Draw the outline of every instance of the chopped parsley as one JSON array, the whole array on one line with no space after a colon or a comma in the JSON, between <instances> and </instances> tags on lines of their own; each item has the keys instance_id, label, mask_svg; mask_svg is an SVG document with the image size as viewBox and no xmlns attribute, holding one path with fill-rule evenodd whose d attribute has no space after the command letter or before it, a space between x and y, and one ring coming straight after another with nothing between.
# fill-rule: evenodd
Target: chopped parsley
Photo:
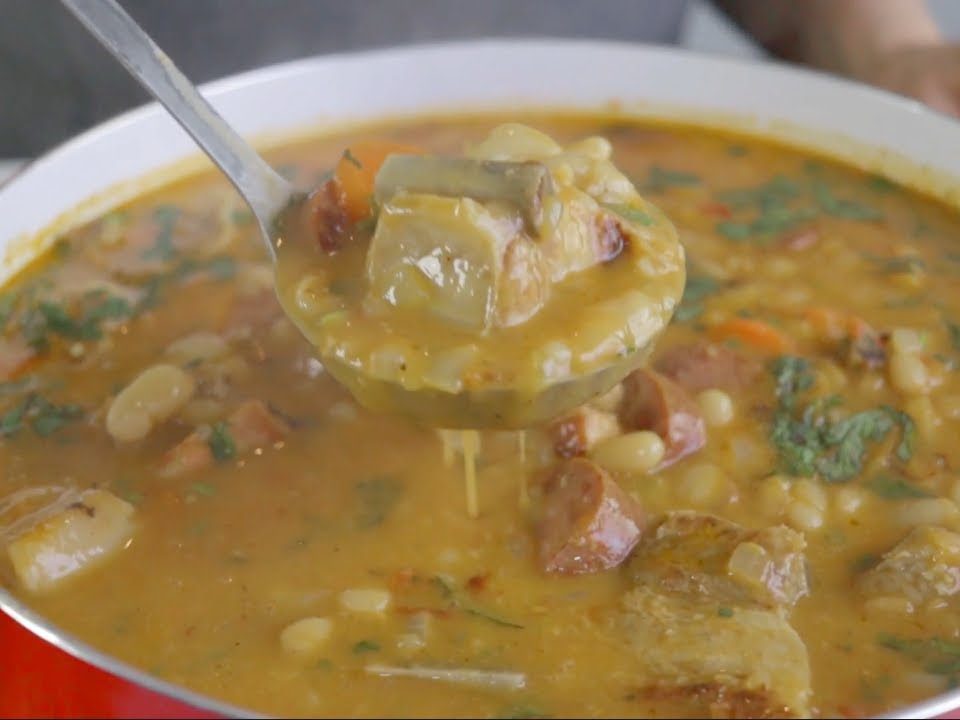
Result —
<instances>
[{"instance_id":1,"label":"chopped parsley","mask_svg":"<svg viewBox=\"0 0 960 720\"><path fill-rule=\"evenodd\" d=\"M716 224L715 230L721 235L733 241L759 240L778 235L816 216L818 212L816 208L809 206L793 207L791 204L802 197L802 185L783 176L778 176L756 187L729 190L718 193L718 199L735 211L754 213L754 218L746 220L726 220Z\"/></svg>"},{"instance_id":2,"label":"chopped parsley","mask_svg":"<svg viewBox=\"0 0 960 720\"><path fill-rule=\"evenodd\" d=\"M899 637L888 633L881 633L877 638L877 643L881 646L900 653L912 659L921 665L926 673L941 675L953 675L960 672L960 642L936 637L911 639Z\"/></svg>"},{"instance_id":3,"label":"chopped parsley","mask_svg":"<svg viewBox=\"0 0 960 720\"><path fill-rule=\"evenodd\" d=\"M887 193L899 191L900 186L896 183L881 175L872 175L867 180L867 187L872 190L879 193Z\"/></svg>"},{"instance_id":4,"label":"chopped parsley","mask_svg":"<svg viewBox=\"0 0 960 720\"><path fill-rule=\"evenodd\" d=\"M946 325L951 344L954 350L960 351L960 324L947 321Z\"/></svg>"},{"instance_id":5,"label":"chopped parsley","mask_svg":"<svg viewBox=\"0 0 960 720\"><path fill-rule=\"evenodd\" d=\"M28 425L39 437L48 437L67 425L80 418L83 414L83 409L79 405L71 404L57 405L36 394L30 394L0 417L0 437L13 437Z\"/></svg>"},{"instance_id":6,"label":"chopped parsley","mask_svg":"<svg viewBox=\"0 0 960 720\"><path fill-rule=\"evenodd\" d=\"M355 527L365 530L373 528L382 524L402 494L403 486L397 479L387 476L375 476L356 483L355 491L359 506L359 511L355 519Z\"/></svg>"},{"instance_id":7,"label":"chopped parsley","mask_svg":"<svg viewBox=\"0 0 960 720\"><path fill-rule=\"evenodd\" d=\"M236 445L230 433L228 425L224 422L218 422L212 427L210 435L208 439L208 445L215 459L219 461L224 461L232 459L236 455L237 451Z\"/></svg>"},{"instance_id":8,"label":"chopped parsley","mask_svg":"<svg viewBox=\"0 0 960 720\"><path fill-rule=\"evenodd\" d=\"M381 647L378 643L368 640L362 640L354 643L352 650L354 654L361 654L380 651Z\"/></svg>"},{"instance_id":9,"label":"chopped parsley","mask_svg":"<svg viewBox=\"0 0 960 720\"><path fill-rule=\"evenodd\" d=\"M698 175L688 172L669 169L654 165L649 170L646 179L639 183L641 192L661 192L671 187L686 187L699 185L701 181Z\"/></svg>"},{"instance_id":10,"label":"chopped parsley","mask_svg":"<svg viewBox=\"0 0 960 720\"><path fill-rule=\"evenodd\" d=\"M728 618L733 617L734 613L733 609L729 607L722 606L719 607L717 612L718 616L724 618Z\"/></svg>"},{"instance_id":11,"label":"chopped parsley","mask_svg":"<svg viewBox=\"0 0 960 720\"><path fill-rule=\"evenodd\" d=\"M896 500L903 499L932 497L933 494L913 484L906 478L900 475L887 473L880 473L872 477L865 486L877 495L886 499Z\"/></svg>"},{"instance_id":12,"label":"chopped parsley","mask_svg":"<svg viewBox=\"0 0 960 720\"><path fill-rule=\"evenodd\" d=\"M190 488L193 493L206 497L210 497L216 494L216 488L206 483L194 483Z\"/></svg>"},{"instance_id":13,"label":"chopped parsley","mask_svg":"<svg viewBox=\"0 0 960 720\"><path fill-rule=\"evenodd\" d=\"M838 420L831 420L827 412L843 402L836 396L816 399L800 408L798 395L813 386L813 376L806 359L789 356L777 358L773 365L778 405L771 427L770 437L778 452L780 464L789 474L805 477L818 475L827 482L845 482L861 472L868 445L882 441L894 427L900 426L903 435L896 451L897 458L906 463L912 455L916 431L913 420L907 414L888 406L862 411Z\"/></svg>"},{"instance_id":14,"label":"chopped parsley","mask_svg":"<svg viewBox=\"0 0 960 720\"><path fill-rule=\"evenodd\" d=\"M837 198L826 183L820 180L813 180L812 185L812 193L819 207L825 214L840 218L864 221L870 221L882 219L882 214L877 210L867 205L852 200Z\"/></svg>"},{"instance_id":15,"label":"chopped parsley","mask_svg":"<svg viewBox=\"0 0 960 720\"><path fill-rule=\"evenodd\" d=\"M712 277L705 275L688 275L681 301L674 315L675 319L680 322L687 322L695 319L702 314L704 300L720 288L720 282Z\"/></svg>"},{"instance_id":16,"label":"chopped parsley","mask_svg":"<svg viewBox=\"0 0 960 720\"><path fill-rule=\"evenodd\" d=\"M344 159L353 165L357 168L362 170L363 166L361 162L355 157L349 148L344 150L342 155Z\"/></svg>"},{"instance_id":17,"label":"chopped parsley","mask_svg":"<svg viewBox=\"0 0 960 720\"><path fill-rule=\"evenodd\" d=\"M450 606L470 615L486 620L498 626L515 629L524 629L523 625L510 621L490 612L476 608L469 603L465 603L459 595L455 586L443 576L437 575L431 578L432 583L439 589L443 598L448 601Z\"/></svg>"},{"instance_id":18,"label":"chopped parsley","mask_svg":"<svg viewBox=\"0 0 960 720\"><path fill-rule=\"evenodd\" d=\"M173 243L173 232L180 213L179 209L171 205L161 205L154 210L153 217L154 222L157 227L157 233L153 246L145 251L142 257L147 260L155 259L165 262L172 260L177 253Z\"/></svg>"},{"instance_id":19,"label":"chopped parsley","mask_svg":"<svg viewBox=\"0 0 960 720\"><path fill-rule=\"evenodd\" d=\"M12 293L8 293L0 294L0 332L4 329L12 314L17 300L16 294Z\"/></svg>"},{"instance_id":20,"label":"chopped parsley","mask_svg":"<svg viewBox=\"0 0 960 720\"><path fill-rule=\"evenodd\" d=\"M644 226L651 226L655 224L654 218L647 213L640 209L627 204L619 203L604 203L604 207L618 215L629 222Z\"/></svg>"}]
</instances>

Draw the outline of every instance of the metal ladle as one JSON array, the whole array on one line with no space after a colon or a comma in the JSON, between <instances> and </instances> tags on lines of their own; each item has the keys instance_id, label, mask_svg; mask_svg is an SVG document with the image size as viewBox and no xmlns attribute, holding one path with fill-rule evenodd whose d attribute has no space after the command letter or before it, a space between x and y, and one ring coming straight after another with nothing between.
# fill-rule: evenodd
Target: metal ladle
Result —
<instances>
[{"instance_id":1,"label":"metal ladle","mask_svg":"<svg viewBox=\"0 0 960 720\"><path fill-rule=\"evenodd\" d=\"M232 129L137 23L113 0L60 0L124 67L153 95L229 179L253 211L270 258L276 263L278 219L298 209L306 196L274 171L238 133ZM474 389L457 394L440 392L430 388L411 390L394 383L366 376L363 371L333 358L323 360L329 372L352 392L359 402L374 410L398 413L431 426L449 428L523 428L548 421L609 389L645 360L654 342L639 347L627 356L582 376L568 378L532 392L506 386Z\"/></svg>"}]
</instances>

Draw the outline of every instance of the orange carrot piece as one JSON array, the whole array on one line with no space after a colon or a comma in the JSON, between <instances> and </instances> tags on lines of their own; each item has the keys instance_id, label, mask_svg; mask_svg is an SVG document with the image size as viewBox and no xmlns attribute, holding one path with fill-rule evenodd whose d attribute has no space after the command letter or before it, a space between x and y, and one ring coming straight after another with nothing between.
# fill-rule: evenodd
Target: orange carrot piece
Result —
<instances>
[{"instance_id":1,"label":"orange carrot piece","mask_svg":"<svg viewBox=\"0 0 960 720\"><path fill-rule=\"evenodd\" d=\"M335 176L341 195L341 202L349 219L355 222L371 214L371 198L373 194L375 177L386 157L392 154L421 154L423 150L391 141L377 140L370 140L356 143L345 150L336 167Z\"/></svg>"},{"instance_id":2,"label":"orange carrot piece","mask_svg":"<svg viewBox=\"0 0 960 720\"><path fill-rule=\"evenodd\" d=\"M820 337L831 340L841 340L847 333L847 317L842 313L829 307L811 307L803 311L803 317Z\"/></svg>"},{"instance_id":3,"label":"orange carrot piece","mask_svg":"<svg viewBox=\"0 0 960 720\"><path fill-rule=\"evenodd\" d=\"M710 331L712 338L719 341L734 339L763 352L771 354L788 354L794 351L795 347L792 339L783 332L769 324L759 320L738 317L726 321L712 327Z\"/></svg>"},{"instance_id":4,"label":"orange carrot piece","mask_svg":"<svg viewBox=\"0 0 960 720\"><path fill-rule=\"evenodd\" d=\"M874 332L872 327L864 320L857 315L826 307L810 307L803 312L803 317L820 336L829 340L841 340L845 338L857 339L863 336Z\"/></svg>"}]
</instances>

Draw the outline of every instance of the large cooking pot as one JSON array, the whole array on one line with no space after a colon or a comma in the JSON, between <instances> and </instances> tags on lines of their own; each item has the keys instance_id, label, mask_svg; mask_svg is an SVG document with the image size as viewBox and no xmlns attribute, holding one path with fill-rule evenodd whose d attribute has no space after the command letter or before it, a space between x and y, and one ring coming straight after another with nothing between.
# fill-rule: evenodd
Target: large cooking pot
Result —
<instances>
[{"instance_id":1,"label":"large cooking pot","mask_svg":"<svg viewBox=\"0 0 960 720\"><path fill-rule=\"evenodd\" d=\"M866 160L877 170L946 196L960 188L960 124L905 99L814 73L772 65L700 56L677 50L610 43L538 40L459 43L324 57L259 70L209 85L207 94L230 122L246 135L274 138L330 123L427 112L483 109L604 108L614 103L631 115L676 117L719 126L736 124L759 134L774 135L848 159ZM151 186L197 167L196 148L177 125L154 105L125 114L78 137L33 163L0 190L0 281L10 276L53 238L54 232L23 242L51 224L60 229L116 205ZM237 715L250 714L157 680L68 636L0 587L0 706L0 715L154 717ZM960 689L896 713L902 717L960 717Z\"/></svg>"}]
</instances>

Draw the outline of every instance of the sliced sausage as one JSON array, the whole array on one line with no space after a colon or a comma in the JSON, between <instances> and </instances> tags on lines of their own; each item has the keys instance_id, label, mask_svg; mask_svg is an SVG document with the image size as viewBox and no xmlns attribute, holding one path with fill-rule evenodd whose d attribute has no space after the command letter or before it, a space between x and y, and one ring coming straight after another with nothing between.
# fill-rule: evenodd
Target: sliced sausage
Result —
<instances>
[{"instance_id":1,"label":"sliced sausage","mask_svg":"<svg viewBox=\"0 0 960 720\"><path fill-rule=\"evenodd\" d=\"M600 410L587 406L581 406L568 415L552 423L548 430L556 454L566 458L584 455L597 443L620 433L620 428L617 416L613 413Z\"/></svg>"},{"instance_id":2,"label":"sliced sausage","mask_svg":"<svg viewBox=\"0 0 960 720\"><path fill-rule=\"evenodd\" d=\"M332 179L324 183L311 194L304 205L304 220L311 238L315 238L320 248L325 252L332 254L340 250L346 240L349 223L340 187L336 180Z\"/></svg>"},{"instance_id":3,"label":"sliced sausage","mask_svg":"<svg viewBox=\"0 0 960 720\"><path fill-rule=\"evenodd\" d=\"M583 458L575 458L564 462L555 469L545 485L542 517L539 526L539 549L542 566L546 572L571 575L596 572L615 567L625 560L639 540L645 523L642 508L637 501L621 489L609 474L593 462Z\"/></svg>"},{"instance_id":4,"label":"sliced sausage","mask_svg":"<svg viewBox=\"0 0 960 720\"><path fill-rule=\"evenodd\" d=\"M35 349L20 336L9 339L0 338L0 382L5 382L15 378L28 364L36 355Z\"/></svg>"},{"instance_id":5,"label":"sliced sausage","mask_svg":"<svg viewBox=\"0 0 960 720\"><path fill-rule=\"evenodd\" d=\"M665 452L663 459L657 469L662 469L701 449L706 443L705 424L695 400L679 385L660 373L642 367L629 375L624 382L624 395L620 409L620 421L625 430L652 430L664 440Z\"/></svg>"},{"instance_id":6,"label":"sliced sausage","mask_svg":"<svg viewBox=\"0 0 960 720\"><path fill-rule=\"evenodd\" d=\"M230 456L242 454L255 448L270 445L284 438L291 430L290 426L259 400L247 400L230 414L221 433ZM167 452L161 462L159 473L167 478L200 470L212 465L216 459L211 443L211 430L207 426L196 430Z\"/></svg>"},{"instance_id":7,"label":"sliced sausage","mask_svg":"<svg viewBox=\"0 0 960 720\"><path fill-rule=\"evenodd\" d=\"M762 364L755 359L747 357L722 344L703 342L679 345L668 348L657 358L654 364L655 369L675 382L692 395L704 390L716 388L731 392L735 392L751 385L763 369Z\"/></svg>"}]
</instances>

